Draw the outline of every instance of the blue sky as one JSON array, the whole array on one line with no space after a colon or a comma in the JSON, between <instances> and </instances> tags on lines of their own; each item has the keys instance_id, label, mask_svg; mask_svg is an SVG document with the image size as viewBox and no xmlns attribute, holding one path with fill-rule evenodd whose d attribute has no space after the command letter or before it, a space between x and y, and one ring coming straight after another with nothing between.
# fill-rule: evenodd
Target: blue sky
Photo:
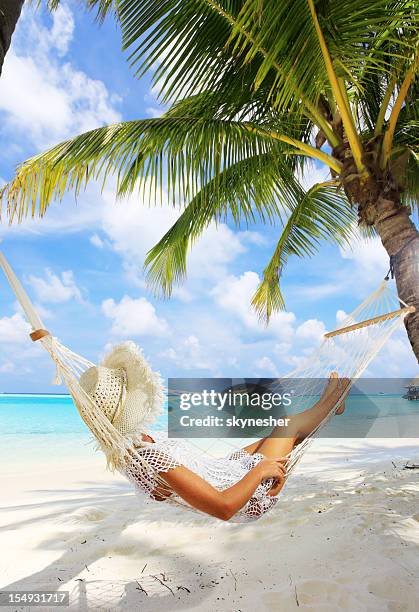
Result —
<instances>
[{"instance_id":1,"label":"blue sky","mask_svg":"<svg viewBox=\"0 0 419 612\"><path fill-rule=\"evenodd\" d=\"M145 286L142 270L144 255L176 218L176 212L165 205L164 196L158 206L148 206L136 196L127 201L116 203L111 183L102 194L95 184L75 202L70 194L62 203L53 205L44 220L26 221L20 226L8 227L3 218L0 228L3 249L42 314L46 326L72 348L96 362L111 344L128 338L136 341L163 376L272 376L288 372L309 349L317 345L324 330L335 327L338 311L350 312L382 279L388 268L387 256L378 240L356 243L350 251L326 245L314 259L291 259L282 281L288 311L277 314L268 329L259 324L249 301L274 247L280 228L259 225L239 229L225 225L210 228L189 256L189 279L169 301L155 300ZM70 136L98 126L123 119L157 116L162 111L148 77L136 81L120 48L119 30L111 18L101 27L75 3L68 2L53 15L27 7L17 28L0 83L0 181L9 180L18 162ZM5 280L0 279L0 391L31 392L56 390L51 384L54 369L40 348L28 341L28 327ZM403 330L394 335L382 356L369 368L370 375L413 376L417 369ZM310 185L326 175L323 170L314 166L303 180Z\"/></svg>"}]
</instances>

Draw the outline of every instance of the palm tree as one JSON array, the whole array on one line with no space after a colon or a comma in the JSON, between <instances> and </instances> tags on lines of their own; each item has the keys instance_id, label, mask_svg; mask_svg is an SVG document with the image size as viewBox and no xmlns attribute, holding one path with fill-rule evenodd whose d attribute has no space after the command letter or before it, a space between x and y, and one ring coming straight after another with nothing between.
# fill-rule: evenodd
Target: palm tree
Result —
<instances>
[{"instance_id":1,"label":"palm tree","mask_svg":"<svg viewBox=\"0 0 419 612\"><path fill-rule=\"evenodd\" d=\"M60 200L68 189L79 193L91 179L117 177L117 192L120 197L140 189L161 190L165 182L172 205L182 208L178 220L146 257L147 275L153 287L169 296L173 284L185 278L187 250L211 222L227 219L236 224L263 221L283 224L277 245L252 303L266 321L274 310L285 306L278 281L289 256L312 255L324 239L340 244L352 239L356 222L370 234L378 234L391 259L400 299L417 307L406 319L406 328L414 352L419 359L419 234L410 216L416 207L419 184L418 99L418 1L407 0L209 0L121 0L117 4L125 49L130 49L130 61L138 77L151 68L163 102L172 105L161 118L131 121L95 129L63 143L22 163L1 196L11 219L38 214L43 215L52 200ZM305 191L296 176L315 160L330 169L330 179Z\"/></svg>"},{"instance_id":2,"label":"palm tree","mask_svg":"<svg viewBox=\"0 0 419 612\"><path fill-rule=\"evenodd\" d=\"M24 0L0 0L0 76L1 74L5 56L11 44L11 39L21 12Z\"/></svg>"}]
</instances>

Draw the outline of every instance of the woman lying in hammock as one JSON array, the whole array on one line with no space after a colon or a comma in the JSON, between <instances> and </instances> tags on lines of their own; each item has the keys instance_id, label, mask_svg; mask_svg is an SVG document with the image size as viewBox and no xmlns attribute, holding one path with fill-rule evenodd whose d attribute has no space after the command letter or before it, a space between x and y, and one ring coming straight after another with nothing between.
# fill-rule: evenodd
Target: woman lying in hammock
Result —
<instances>
[{"instance_id":1,"label":"woman lying in hammock","mask_svg":"<svg viewBox=\"0 0 419 612\"><path fill-rule=\"evenodd\" d=\"M319 401L310 409L290 417L285 438L283 431L272 430L271 435L230 454L224 458L209 457L183 440L171 439L161 433L143 434L136 451L143 461L134 458L123 472L134 485L158 502L172 497L197 510L220 519L239 522L258 519L274 506L286 480L288 456L296 445L311 434L342 398L349 383L348 379L339 379L337 373L332 373L328 385ZM343 400L338 406L335 414L342 414L344 410Z\"/></svg>"}]
</instances>

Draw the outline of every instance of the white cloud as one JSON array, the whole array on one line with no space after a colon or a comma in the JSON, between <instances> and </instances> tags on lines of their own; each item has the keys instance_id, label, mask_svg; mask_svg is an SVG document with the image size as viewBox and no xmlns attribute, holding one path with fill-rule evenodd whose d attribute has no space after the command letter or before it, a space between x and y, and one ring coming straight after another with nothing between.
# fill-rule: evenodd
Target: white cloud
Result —
<instances>
[{"instance_id":1,"label":"white cloud","mask_svg":"<svg viewBox=\"0 0 419 612\"><path fill-rule=\"evenodd\" d=\"M259 283L259 277L257 273L252 271L247 271L239 277L232 275L225 278L216 285L212 291L215 301L223 308L238 315L247 328L258 329L259 326L256 314L252 310L250 306L250 301L252 296L256 290Z\"/></svg>"},{"instance_id":2,"label":"white cloud","mask_svg":"<svg viewBox=\"0 0 419 612\"><path fill-rule=\"evenodd\" d=\"M104 204L102 222L102 228L109 238L115 251L133 265L142 267L146 253L162 236L177 219L179 212L172 208L165 206L156 206L154 201L151 208L146 207L144 200L140 199L137 194L125 199L116 201L115 192L107 189L103 195Z\"/></svg>"},{"instance_id":3,"label":"white cloud","mask_svg":"<svg viewBox=\"0 0 419 612\"><path fill-rule=\"evenodd\" d=\"M186 370L195 369L211 369L213 364L209 358L208 360L208 352L201 344L198 338L194 335L189 335L189 336L177 343L176 344L176 348L170 347L164 351L161 352L159 356L172 362Z\"/></svg>"},{"instance_id":4,"label":"white cloud","mask_svg":"<svg viewBox=\"0 0 419 612\"><path fill-rule=\"evenodd\" d=\"M299 326L296 331L296 336L301 339L307 340L320 341L326 331L325 326L323 322L317 319L308 319Z\"/></svg>"},{"instance_id":5,"label":"white cloud","mask_svg":"<svg viewBox=\"0 0 419 612\"><path fill-rule=\"evenodd\" d=\"M189 303L194 300L194 295L188 290L181 286L175 286L174 288L173 286L172 297L173 297L185 303Z\"/></svg>"},{"instance_id":6,"label":"white cloud","mask_svg":"<svg viewBox=\"0 0 419 612\"><path fill-rule=\"evenodd\" d=\"M0 84L0 113L3 113L3 129L13 131L14 139L19 134L39 149L46 148L67 137L99 126L105 123L112 123L120 120L120 115L115 109L115 104L119 101L118 97L109 93L103 82L91 78L64 59L69 49L73 34L74 24L72 13L65 4L53 13L51 28L41 25L41 17L29 8L24 11L14 36L12 48L7 55Z\"/></svg>"},{"instance_id":7,"label":"white cloud","mask_svg":"<svg viewBox=\"0 0 419 612\"><path fill-rule=\"evenodd\" d=\"M53 14L53 23L52 27L49 31L44 28L42 40L49 47L55 47L58 53L62 55L66 54L73 37L74 27L75 26L73 16L71 12L65 4L61 3L57 10Z\"/></svg>"},{"instance_id":8,"label":"white cloud","mask_svg":"<svg viewBox=\"0 0 419 612\"><path fill-rule=\"evenodd\" d=\"M300 181L303 187L307 190L311 188L314 185L331 179L330 170L324 165L319 166L314 163L308 164L305 168L304 175L297 173L297 177Z\"/></svg>"},{"instance_id":9,"label":"white cloud","mask_svg":"<svg viewBox=\"0 0 419 612\"><path fill-rule=\"evenodd\" d=\"M265 345L254 350L253 342L247 342L246 336L233 327L223 312L216 308L210 302L205 308L201 301L198 307L182 307L176 319L176 327L173 325L170 340L158 354L158 358L164 361L164 368L169 372L173 371L173 366L182 371L205 370L208 375L219 377L234 376L240 371L240 375L253 376L253 362L268 343L260 343ZM246 374L241 373L246 366Z\"/></svg>"},{"instance_id":10,"label":"white cloud","mask_svg":"<svg viewBox=\"0 0 419 612\"><path fill-rule=\"evenodd\" d=\"M281 363L280 368L280 373L283 377L289 374L291 369L293 371L305 362L307 358L306 354L307 349L303 348L297 349L295 343L285 342L281 342L274 345L272 351ZM313 350L312 346L308 349L310 354Z\"/></svg>"},{"instance_id":11,"label":"white cloud","mask_svg":"<svg viewBox=\"0 0 419 612\"><path fill-rule=\"evenodd\" d=\"M14 225L0 224L0 236L9 239L15 236L27 235L31 236L54 235L77 232L89 229L95 229L100 225L103 212L103 202L98 185L92 183L88 188L80 197L80 201L76 201L72 195L68 195L62 202L56 202L51 204L46 213L44 218L37 217L24 219L19 225L14 221Z\"/></svg>"},{"instance_id":12,"label":"white cloud","mask_svg":"<svg viewBox=\"0 0 419 612\"><path fill-rule=\"evenodd\" d=\"M54 317L54 313L49 309L45 307L46 306L42 304L38 302L34 304L35 309L39 315L42 320L45 320L50 319Z\"/></svg>"},{"instance_id":13,"label":"white cloud","mask_svg":"<svg viewBox=\"0 0 419 612\"><path fill-rule=\"evenodd\" d=\"M321 300L325 298L338 295L347 292L348 284L344 281L340 282L330 282L313 285L293 285L292 290L294 295L311 301L317 300Z\"/></svg>"},{"instance_id":14,"label":"white cloud","mask_svg":"<svg viewBox=\"0 0 419 612\"><path fill-rule=\"evenodd\" d=\"M147 114L152 117L158 117L162 115L168 108L168 106L159 101L159 88L155 86L149 88L148 92L144 96L144 102L147 104L146 111ZM163 52L166 53L166 51Z\"/></svg>"},{"instance_id":15,"label":"white cloud","mask_svg":"<svg viewBox=\"0 0 419 612\"><path fill-rule=\"evenodd\" d=\"M241 232L238 234L241 242L245 245L249 243L250 244L258 246L265 246L269 244L269 242L265 236L259 232L246 230Z\"/></svg>"},{"instance_id":16,"label":"white cloud","mask_svg":"<svg viewBox=\"0 0 419 612\"><path fill-rule=\"evenodd\" d=\"M274 346L274 349L275 353L282 357L287 356L290 351L292 347L291 343L284 342L280 342Z\"/></svg>"},{"instance_id":17,"label":"white cloud","mask_svg":"<svg viewBox=\"0 0 419 612\"><path fill-rule=\"evenodd\" d=\"M36 364L37 368L37 381L42 378L44 371L49 378L53 369L50 360L45 351L39 342L31 342L29 335L32 328L21 311L17 310L14 314L0 318L0 384L3 389L13 390L10 385L15 377L21 378L22 381L32 370L31 364Z\"/></svg>"},{"instance_id":18,"label":"white cloud","mask_svg":"<svg viewBox=\"0 0 419 612\"><path fill-rule=\"evenodd\" d=\"M119 303L110 298L102 301L102 310L106 317L113 321L111 332L115 335L122 337L149 336L162 336L169 333L169 327L166 321L158 316L154 307L147 299L143 297L136 299L131 298L125 295Z\"/></svg>"},{"instance_id":19,"label":"white cloud","mask_svg":"<svg viewBox=\"0 0 419 612\"><path fill-rule=\"evenodd\" d=\"M102 228L110 240L115 251L120 254L123 259L125 268L132 279L142 284L142 271L145 257L150 248L157 243L177 219L180 213L178 209L168 206L165 194L163 194L161 206L156 206L156 202L151 202L149 207L136 195L115 203L115 193L107 190L104 194L105 205L103 211ZM226 275L228 265L246 250L239 235L234 232L226 225L221 223L217 226L213 223L207 228L202 236L193 246L188 256L188 279L195 279L215 280Z\"/></svg>"},{"instance_id":20,"label":"white cloud","mask_svg":"<svg viewBox=\"0 0 419 612\"><path fill-rule=\"evenodd\" d=\"M370 293L383 279L389 267L388 255L383 247L379 238L363 239L359 233L355 232L355 236L351 244L344 247L339 247L336 257L332 261L330 255L326 257L319 255L312 265L316 267L316 276L321 268L324 275L322 281L316 284L300 284L296 283L287 289L296 297L311 301L328 299L347 295L361 299Z\"/></svg>"},{"instance_id":21,"label":"white cloud","mask_svg":"<svg viewBox=\"0 0 419 612\"><path fill-rule=\"evenodd\" d=\"M369 240L359 238L353 242L351 246L343 247L340 248L340 254L345 260L349 260L354 263L353 271L350 278L353 284L360 284L370 286L379 283L385 275L389 267L389 258L382 244L380 239L377 237Z\"/></svg>"},{"instance_id":22,"label":"white cloud","mask_svg":"<svg viewBox=\"0 0 419 612\"><path fill-rule=\"evenodd\" d=\"M89 240L92 245L98 248L103 248L105 244L103 240L101 239L99 235L95 233L95 234L92 235Z\"/></svg>"},{"instance_id":23,"label":"white cloud","mask_svg":"<svg viewBox=\"0 0 419 612\"><path fill-rule=\"evenodd\" d=\"M258 373L261 373L262 376L269 374L275 377L279 376L277 368L273 361L267 356L264 356L256 361L254 365Z\"/></svg>"},{"instance_id":24,"label":"white cloud","mask_svg":"<svg viewBox=\"0 0 419 612\"><path fill-rule=\"evenodd\" d=\"M405 330L401 329L395 333L387 342L383 350L378 355L376 360L371 364L370 373L372 375L383 377L383 376L392 377L404 377L417 376L418 372L418 365L407 336ZM389 354L391 357L389 360Z\"/></svg>"},{"instance_id":25,"label":"white cloud","mask_svg":"<svg viewBox=\"0 0 419 612\"><path fill-rule=\"evenodd\" d=\"M349 315L342 309L338 309L336 313L336 322L338 325L342 325L348 317Z\"/></svg>"},{"instance_id":26,"label":"white cloud","mask_svg":"<svg viewBox=\"0 0 419 612\"><path fill-rule=\"evenodd\" d=\"M226 310L236 315L248 329L260 332L265 332L274 335L283 340L286 340L292 337L294 333L293 325L295 321L295 315L291 312L277 312L272 315L269 325L267 328L260 322L256 313L251 305L251 300L259 284L260 280L258 274L252 271L247 271L239 277L232 275L226 277L219 282L211 292L217 304Z\"/></svg>"},{"instance_id":27,"label":"white cloud","mask_svg":"<svg viewBox=\"0 0 419 612\"><path fill-rule=\"evenodd\" d=\"M29 324L25 319L21 313L17 312L11 316L0 318L0 343L21 344L28 344L28 335L30 332L31 328Z\"/></svg>"},{"instance_id":28,"label":"white cloud","mask_svg":"<svg viewBox=\"0 0 419 612\"><path fill-rule=\"evenodd\" d=\"M338 328L354 324L356 321L351 315L347 313L342 309L338 309L336 313L336 323Z\"/></svg>"},{"instance_id":29,"label":"white cloud","mask_svg":"<svg viewBox=\"0 0 419 612\"><path fill-rule=\"evenodd\" d=\"M39 302L35 302L34 305L35 310L38 314L42 320L50 319L54 317L54 313L47 308ZM14 309L25 317L26 316L21 305L17 300L14 304Z\"/></svg>"},{"instance_id":30,"label":"white cloud","mask_svg":"<svg viewBox=\"0 0 419 612\"><path fill-rule=\"evenodd\" d=\"M216 226L212 224L207 228L199 241L193 247L190 253L189 259L188 272L191 278L195 277L200 278L215 280L227 274L227 270L228 264L232 263L239 255L245 252L245 247L241 241L239 235L235 233L225 224L220 224Z\"/></svg>"},{"instance_id":31,"label":"white cloud","mask_svg":"<svg viewBox=\"0 0 419 612\"><path fill-rule=\"evenodd\" d=\"M166 109L157 107L150 106L145 109L146 114L153 118L155 118L160 117L164 112L165 110Z\"/></svg>"},{"instance_id":32,"label":"white cloud","mask_svg":"<svg viewBox=\"0 0 419 612\"><path fill-rule=\"evenodd\" d=\"M73 272L71 270L62 272L60 276L56 275L49 269L45 269L45 278L30 275L29 282L35 291L40 301L50 303L60 303L75 299L83 302L81 293L75 281Z\"/></svg>"}]
</instances>

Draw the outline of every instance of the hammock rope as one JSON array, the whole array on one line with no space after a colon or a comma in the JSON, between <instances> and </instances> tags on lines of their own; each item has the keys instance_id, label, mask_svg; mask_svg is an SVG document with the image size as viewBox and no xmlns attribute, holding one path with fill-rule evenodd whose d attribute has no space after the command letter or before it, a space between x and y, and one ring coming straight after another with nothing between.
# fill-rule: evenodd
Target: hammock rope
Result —
<instances>
[{"instance_id":1,"label":"hammock rope","mask_svg":"<svg viewBox=\"0 0 419 612\"><path fill-rule=\"evenodd\" d=\"M415 308L402 302L389 288L385 280L351 314L341 313L340 327L325 335L319 347L278 383L283 391L287 380L299 379L305 381L299 392L302 408L307 407L306 400L321 393L316 385L328 378L332 371L338 372L339 376L353 381L360 377L394 331L403 323L404 319ZM5 257L0 250L0 264L32 328L31 336L34 341L40 342L55 364L56 374L54 382L58 385L62 382L66 385L80 415L104 453L109 467L120 471L127 476L126 469L134 461L145 470L150 469L142 454L138 453L138 438L121 435L95 403L79 384L80 375L94 364L63 345L45 329L40 317ZM225 456L225 451L237 450L254 441L248 438L204 438L187 440L209 456ZM315 437L334 414L349 391L350 385L344 390L331 411L307 438L290 452L287 468L287 479ZM168 497L167 501L194 510L177 495ZM166 482L157 475L156 480L167 487Z\"/></svg>"}]
</instances>

